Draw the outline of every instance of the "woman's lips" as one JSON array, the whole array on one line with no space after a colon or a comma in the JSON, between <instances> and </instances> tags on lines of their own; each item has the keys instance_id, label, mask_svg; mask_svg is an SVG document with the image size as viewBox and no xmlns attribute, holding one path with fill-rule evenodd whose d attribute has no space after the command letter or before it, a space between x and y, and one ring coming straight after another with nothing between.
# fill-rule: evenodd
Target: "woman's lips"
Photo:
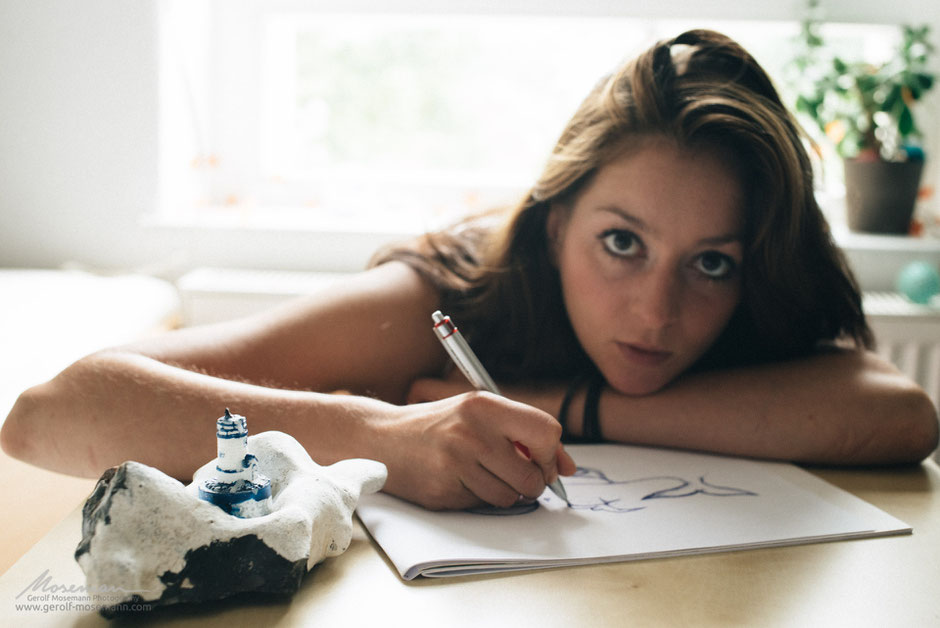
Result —
<instances>
[{"instance_id":1,"label":"woman's lips","mask_svg":"<svg viewBox=\"0 0 940 628\"><path fill-rule=\"evenodd\" d=\"M635 364L643 366L657 366L662 364L672 356L672 352L652 347L628 343L624 343L618 342L617 344L621 352L627 360Z\"/></svg>"}]
</instances>

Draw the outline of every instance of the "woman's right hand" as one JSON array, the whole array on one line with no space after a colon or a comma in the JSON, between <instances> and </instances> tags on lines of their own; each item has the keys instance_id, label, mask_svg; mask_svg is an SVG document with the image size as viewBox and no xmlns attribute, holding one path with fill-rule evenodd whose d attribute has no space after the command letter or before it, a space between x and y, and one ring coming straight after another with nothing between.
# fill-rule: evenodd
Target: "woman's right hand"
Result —
<instances>
[{"instance_id":1,"label":"woman's right hand","mask_svg":"<svg viewBox=\"0 0 940 628\"><path fill-rule=\"evenodd\" d=\"M561 427L552 416L534 407L486 392L474 391L398 407L393 420L383 424L387 429L377 447L389 468L389 478L384 490L431 509L460 509L486 504L508 507L520 500L533 500L539 497L547 485L560 475L571 475L576 465L560 444ZM515 446L518 441L528 449L528 458Z\"/></svg>"}]
</instances>

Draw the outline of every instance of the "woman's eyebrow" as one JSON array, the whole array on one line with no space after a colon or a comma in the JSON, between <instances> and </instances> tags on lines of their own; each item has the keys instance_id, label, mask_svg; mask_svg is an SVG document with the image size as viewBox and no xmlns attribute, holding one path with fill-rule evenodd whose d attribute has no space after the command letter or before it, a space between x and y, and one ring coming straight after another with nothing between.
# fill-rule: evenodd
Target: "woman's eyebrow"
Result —
<instances>
[{"instance_id":1,"label":"woman's eyebrow","mask_svg":"<svg viewBox=\"0 0 940 628\"><path fill-rule=\"evenodd\" d=\"M699 241L701 244L714 245L733 244L731 243L743 244L743 237L739 234L733 233L731 234L714 236L703 239Z\"/></svg>"},{"instance_id":2,"label":"woman's eyebrow","mask_svg":"<svg viewBox=\"0 0 940 628\"><path fill-rule=\"evenodd\" d=\"M641 230L649 232L656 232L640 218L631 214L625 210L617 206L611 205L606 205L598 208L601 211L613 214L627 222L632 224Z\"/></svg>"}]
</instances>

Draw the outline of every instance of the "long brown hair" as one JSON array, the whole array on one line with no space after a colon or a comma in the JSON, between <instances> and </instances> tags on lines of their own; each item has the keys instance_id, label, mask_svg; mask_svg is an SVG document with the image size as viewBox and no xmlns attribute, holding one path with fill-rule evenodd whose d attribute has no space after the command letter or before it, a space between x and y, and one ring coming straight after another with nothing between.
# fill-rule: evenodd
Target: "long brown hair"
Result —
<instances>
[{"instance_id":1,"label":"long brown hair","mask_svg":"<svg viewBox=\"0 0 940 628\"><path fill-rule=\"evenodd\" d=\"M659 134L687 146L720 144L734 156L747 194L741 302L723 333L695 368L746 364L807 355L827 341L850 338L856 346L871 347L873 338L863 315L858 287L826 224L813 193L813 172L800 129L781 101L768 75L739 44L714 31L694 30L658 43L602 80L585 99L560 136L538 181L518 205L507 212L473 217L445 231L426 235L409 245L378 253L372 264L396 258L409 262L441 291L442 305L458 320L486 364L499 377L509 379L564 377L593 368L572 331L562 298L558 274L550 255L545 223L552 207L567 208L599 169L641 136Z\"/></svg>"}]
</instances>

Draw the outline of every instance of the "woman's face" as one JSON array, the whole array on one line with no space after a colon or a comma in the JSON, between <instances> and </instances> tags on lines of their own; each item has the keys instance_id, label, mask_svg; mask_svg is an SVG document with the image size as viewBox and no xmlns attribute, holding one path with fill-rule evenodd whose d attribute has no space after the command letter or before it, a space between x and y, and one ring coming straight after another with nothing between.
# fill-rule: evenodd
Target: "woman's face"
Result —
<instances>
[{"instance_id":1,"label":"woman's face","mask_svg":"<svg viewBox=\"0 0 940 628\"><path fill-rule=\"evenodd\" d=\"M553 208L548 225L552 250L559 269L565 305L578 340L612 387L625 394L640 395L658 391L694 363L713 343L725 327L741 298L742 235L744 194L740 180L721 150L706 148L686 149L665 138L645 138L628 152L601 167L570 208Z\"/></svg>"}]
</instances>

